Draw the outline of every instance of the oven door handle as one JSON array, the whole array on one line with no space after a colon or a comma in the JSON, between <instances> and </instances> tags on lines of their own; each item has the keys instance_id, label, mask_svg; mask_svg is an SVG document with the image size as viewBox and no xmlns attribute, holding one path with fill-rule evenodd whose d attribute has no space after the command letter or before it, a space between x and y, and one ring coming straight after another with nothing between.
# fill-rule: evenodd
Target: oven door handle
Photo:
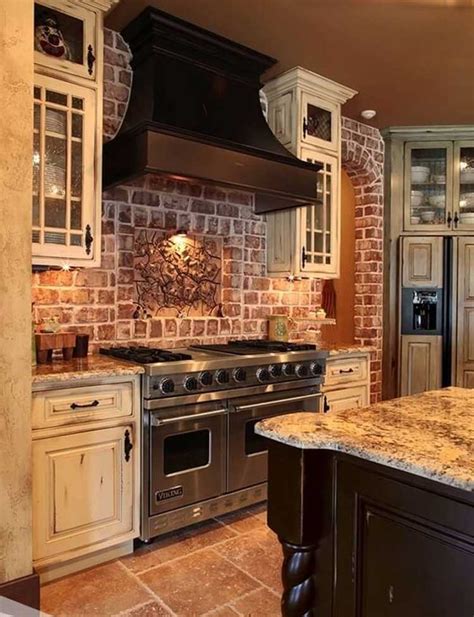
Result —
<instances>
[{"instance_id":1,"label":"oven door handle","mask_svg":"<svg viewBox=\"0 0 474 617\"><path fill-rule=\"evenodd\" d=\"M180 421L191 420L199 420L203 418L219 415L221 415L227 412L227 408L221 408L223 409L214 410L206 412L195 414L165 418L160 418L153 414L151 418L151 424L153 427L157 427L176 422Z\"/></svg>"},{"instance_id":2,"label":"oven door handle","mask_svg":"<svg viewBox=\"0 0 474 617\"><path fill-rule=\"evenodd\" d=\"M313 393L311 394L303 395L274 400L242 405L231 407L231 411L234 413L251 409L270 406L285 403L289 403L301 401L309 399L321 397L321 393Z\"/></svg>"}]
</instances>

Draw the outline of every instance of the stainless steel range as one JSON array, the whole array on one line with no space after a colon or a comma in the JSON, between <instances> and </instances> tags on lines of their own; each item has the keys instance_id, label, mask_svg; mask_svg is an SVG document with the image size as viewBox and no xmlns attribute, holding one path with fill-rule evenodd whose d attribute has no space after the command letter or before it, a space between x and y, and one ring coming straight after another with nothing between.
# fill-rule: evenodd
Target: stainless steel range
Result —
<instances>
[{"instance_id":1,"label":"stainless steel range","mask_svg":"<svg viewBox=\"0 0 474 617\"><path fill-rule=\"evenodd\" d=\"M202 345L187 349L168 351L139 347L103 349L103 353L145 365L142 383L143 410L141 539L147 541L160 534L266 499L267 451L265 440L254 433L254 426L260 420L270 416L304 410L318 412L321 408L320 386L324 378L327 352L317 350L315 346L263 341L237 341L222 345Z\"/></svg>"}]
</instances>

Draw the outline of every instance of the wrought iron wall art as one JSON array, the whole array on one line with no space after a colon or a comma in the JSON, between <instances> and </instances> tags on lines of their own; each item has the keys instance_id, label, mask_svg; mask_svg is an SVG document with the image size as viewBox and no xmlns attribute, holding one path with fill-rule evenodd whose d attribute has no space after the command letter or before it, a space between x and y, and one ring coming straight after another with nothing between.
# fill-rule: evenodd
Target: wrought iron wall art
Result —
<instances>
[{"instance_id":1,"label":"wrought iron wall art","mask_svg":"<svg viewBox=\"0 0 474 617\"><path fill-rule=\"evenodd\" d=\"M195 236L176 236L168 237L164 233L150 230L140 230L135 237L134 265L137 309L134 317L153 317L159 315L191 316L222 315L221 301L222 241L218 238L211 239Z\"/></svg>"}]
</instances>

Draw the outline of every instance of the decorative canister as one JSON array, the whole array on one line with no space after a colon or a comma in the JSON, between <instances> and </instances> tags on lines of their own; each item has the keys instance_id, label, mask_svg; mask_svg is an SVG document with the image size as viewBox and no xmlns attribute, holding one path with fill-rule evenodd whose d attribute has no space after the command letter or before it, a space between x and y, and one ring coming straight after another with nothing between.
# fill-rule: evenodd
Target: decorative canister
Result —
<instances>
[{"instance_id":1,"label":"decorative canister","mask_svg":"<svg viewBox=\"0 0 474 617\"><path fill-rule=\"evenodd\" d=\"M269 339L276 341L288 341L289 337L289 333L290 319L286 316L269 316Z\"/></svg>"}]
</instances>

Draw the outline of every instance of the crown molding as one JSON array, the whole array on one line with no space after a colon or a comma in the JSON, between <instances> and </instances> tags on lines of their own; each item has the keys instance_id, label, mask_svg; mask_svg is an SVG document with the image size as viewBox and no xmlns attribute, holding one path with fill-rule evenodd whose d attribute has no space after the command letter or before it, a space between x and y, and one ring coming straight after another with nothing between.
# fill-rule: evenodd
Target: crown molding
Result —
<instances>
[{"instance_id":1,"label":"crown molding","mask_svg":"<svg viewBox=\"0 0 474 617\"><path fill-rule=\"evenodd\" d=\"M108 12L120 2L120 0L75 0L75 4L76 4L85 8L90 9L97 10L106 13Z\"/></svg>"}]
</instances>

